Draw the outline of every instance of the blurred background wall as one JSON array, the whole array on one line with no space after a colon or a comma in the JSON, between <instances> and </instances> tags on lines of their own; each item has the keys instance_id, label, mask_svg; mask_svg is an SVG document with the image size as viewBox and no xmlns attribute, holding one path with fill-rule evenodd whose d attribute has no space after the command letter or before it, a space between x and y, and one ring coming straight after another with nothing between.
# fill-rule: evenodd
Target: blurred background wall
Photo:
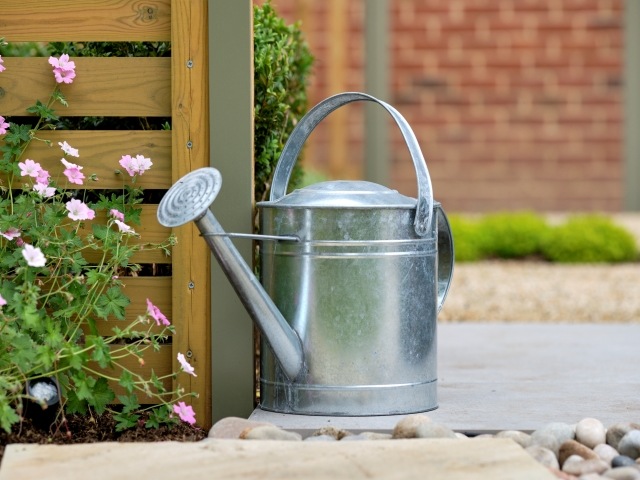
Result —
<instances>
[{"instance_id":1,"label":"blurred background wall","mask_svg":"<svg viewBox=\"0 0 640 480\"><path fill-rule=\"evenodd\" d=\"M624 155L625 1L619 0L272 0L273 8L290 23L299 20L316 61L310 87L310 106L330 95L349 90L366 91L377 71L385 83L382 99L396 107L412 125L426 158L436 197L448 211L477 212L496 210L580 211L619 211L635 207L624 196L640 179L629 182ZM330 115L311 135L303 158L307 168L323 172L330 178L365 178L365 114L363 105L353 104ZM388 184L406 195L416 196L415 178L408 154L398 132L389 123ZM367 9L379 1L386 14L381 31L367 31ZM364 68L377 56L366 48L373 38L383 42L377 53L383 63L374 70Z\"/></svg>"}]
</instances>

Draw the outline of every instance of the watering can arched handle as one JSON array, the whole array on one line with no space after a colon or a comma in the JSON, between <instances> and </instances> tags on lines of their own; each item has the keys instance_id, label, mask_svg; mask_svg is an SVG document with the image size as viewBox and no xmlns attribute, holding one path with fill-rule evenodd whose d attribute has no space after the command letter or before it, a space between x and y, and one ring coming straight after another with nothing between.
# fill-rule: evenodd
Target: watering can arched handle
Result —
<instances>
[{"instance_id":1,"label":"watering can arched handle","mask_svg":"<svg viewBox=\"0 0 640 480\"><path fill-rule=\"evenodd\" d=\"M308 137L316 126L328 115L339 107L355 101L370 101L383 106L393 118L400 129L407 145L416 171L418 187L418 193L417 206L414 227L416 234L421 237L427 235L430 231L433 212L433 196L431 182L425 161L414 133L408 123L400 113L390 105L367 94L356 92L345 92L330 97L317 104L301 119L292 132L282 152L275 170L270 195L270 201L276 201L285 195L291 174L302 147Z\"/></svg>"}]
</instances>

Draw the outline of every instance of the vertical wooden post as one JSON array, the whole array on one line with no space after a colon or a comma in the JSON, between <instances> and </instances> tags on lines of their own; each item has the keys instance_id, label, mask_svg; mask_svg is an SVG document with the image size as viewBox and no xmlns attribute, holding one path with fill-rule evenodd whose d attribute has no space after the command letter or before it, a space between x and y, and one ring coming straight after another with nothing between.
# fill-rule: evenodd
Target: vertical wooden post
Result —
<instances>
[{"instance_id":1,"label":"vertical wooden post","mask_svg":"<svg viewBox=\"0 0 640 480\"><path fill-rule=\"evenodd\" d=\"M222 187L212 210L226 231L248 233L253 231L253 59L253 12L251 0L211 0L209 16L210 32L210 86L211 136L211 165L220 170L223 180ZM212 269L212 385L213 421L229 416L248 417L254 409L254 360L253 323L218 265L214 262ZM251 241L241 240L234 242L247 264L252 264L253 251Z\"/></svg>"},{"instance_id":2,"label":"vertical wooden post","mask_svg":"<svg viewBox=\"0 0 640 480\"><path fill-rule=\"evenodd\" d=\"M624 197L624 209L632 211L640 211L640 78L640 3L636 0L626 0L625 5L624 24L625 46L624 69L624 105L625 110L624 166L623 185Z\"/></svg>"},{"instance_id":3,"label":"vertical wooden post","mask_svg":"<svg viewBox=\"0 0 640 480\"><path fill-rule=\"evenodd\" d=\"M389 101L389 5L387 0L377 0L373 2L365 2L365 91L370 94L384 101ZM389 185L390 156L389 137L389 115L377 105L366 103L365 108L365 148L364 165L365 179L380 184Z\"/></svg>"},{"instance_id":4,"label":"vertical wooden post","mask_svg":"<svg viewBox=\"0 0 640 480\"><path fill-rule=\"evenodd\" d=\"M207 0L172 0L171 4L172 72L172 176L174 182L186 173L209 164L207 15ZM190 223L173 231L178 236L178 243L173 249L173 318L177 333L174 338L173 351L174 371L180 369L176 357L178 352L184 353L198 373L197 378L183 373L179 374L179 382L188 391L197 392L199 396L191 401L199 424L206 428L211 425L211 380L209 375L211 354L210 329L210 253L194 224Z\"/></svg>"}]
</instances>

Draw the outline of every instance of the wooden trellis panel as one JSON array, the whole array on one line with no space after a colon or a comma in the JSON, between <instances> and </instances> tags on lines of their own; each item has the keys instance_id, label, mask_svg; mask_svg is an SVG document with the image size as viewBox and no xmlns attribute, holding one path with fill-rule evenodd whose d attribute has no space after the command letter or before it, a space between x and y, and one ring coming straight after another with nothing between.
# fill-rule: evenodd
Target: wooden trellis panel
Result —
<instances>
[{"instance_id":1,"label":"wooden trellis panel","mask_svg":"<svg viewBox=\"0 0 640 480\"><path fill-rule=\"evenodd\" d=\"M77 76L72 85L63 85L62 90L69 103L69 108L57 107L56 113L65 116L171 117L172 131L133 130L113 131L54 131L41 134L55 142L65 140L80 151L84 172L96 173L100 181L87 187L99 189L121 188L122 180L115 171L121 156L141 154L152 159L153 168L138 178L138 184L145 189L165 190L186 172L209 164L207 0L19 0L3 1L0 19L0 34L7 42L98 41L114 42L171 41L172 58L74 58ZM133 260L140 263L172 264L171 277L139 277L126 279L125 293L132 301L127 318L132 319L146 310L146 297L151 298L177 328L171 343L156 353L148 352L144 369L154 368L158 376L178 369L177 352L187 353L198 374L197 378L181 373L178 381L188 391L198 392L199 397L191 401L200 425L207 427L211 422L210 347L210 253L192 225L174 229L179 241L169 258L158 252L141 251ZM53 87L53 78L46 58L3 58L6 69L0 76L0 113L4 116L25 115L25 109L37 98L47 98ZM143 205L142 225L136 227L143 243L166 239L171 232L157 223L156 216L157 205ZM54 177L61 172L59 160L39 141L29 146L28 156L41 163ZM109 325L101 325L102 330L108 333Z\"/></svg>"}]
</instances>

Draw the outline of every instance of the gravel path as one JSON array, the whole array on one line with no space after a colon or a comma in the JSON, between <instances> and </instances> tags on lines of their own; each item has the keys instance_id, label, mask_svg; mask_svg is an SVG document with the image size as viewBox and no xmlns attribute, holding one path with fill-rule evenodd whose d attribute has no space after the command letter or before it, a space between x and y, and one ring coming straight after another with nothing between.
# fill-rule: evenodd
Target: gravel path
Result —
<instances>
[{"instance_id":1,"label":"gravel path","mask_svg":"<svg viewBox=\"0 0 640 480\"><path fill-rule=\"evenodd\" d=\"M455 266L453 283L444 306L438 317L440 321L473 321L554 322L620 322L625 323L640 322L640 263L609 265L596 264L568 265L515 261L489 261L473 263L459 263ZM636 235L640 246L640 215L620 214L613 217L615 221Z\"/></svg>"}]
</instances>

